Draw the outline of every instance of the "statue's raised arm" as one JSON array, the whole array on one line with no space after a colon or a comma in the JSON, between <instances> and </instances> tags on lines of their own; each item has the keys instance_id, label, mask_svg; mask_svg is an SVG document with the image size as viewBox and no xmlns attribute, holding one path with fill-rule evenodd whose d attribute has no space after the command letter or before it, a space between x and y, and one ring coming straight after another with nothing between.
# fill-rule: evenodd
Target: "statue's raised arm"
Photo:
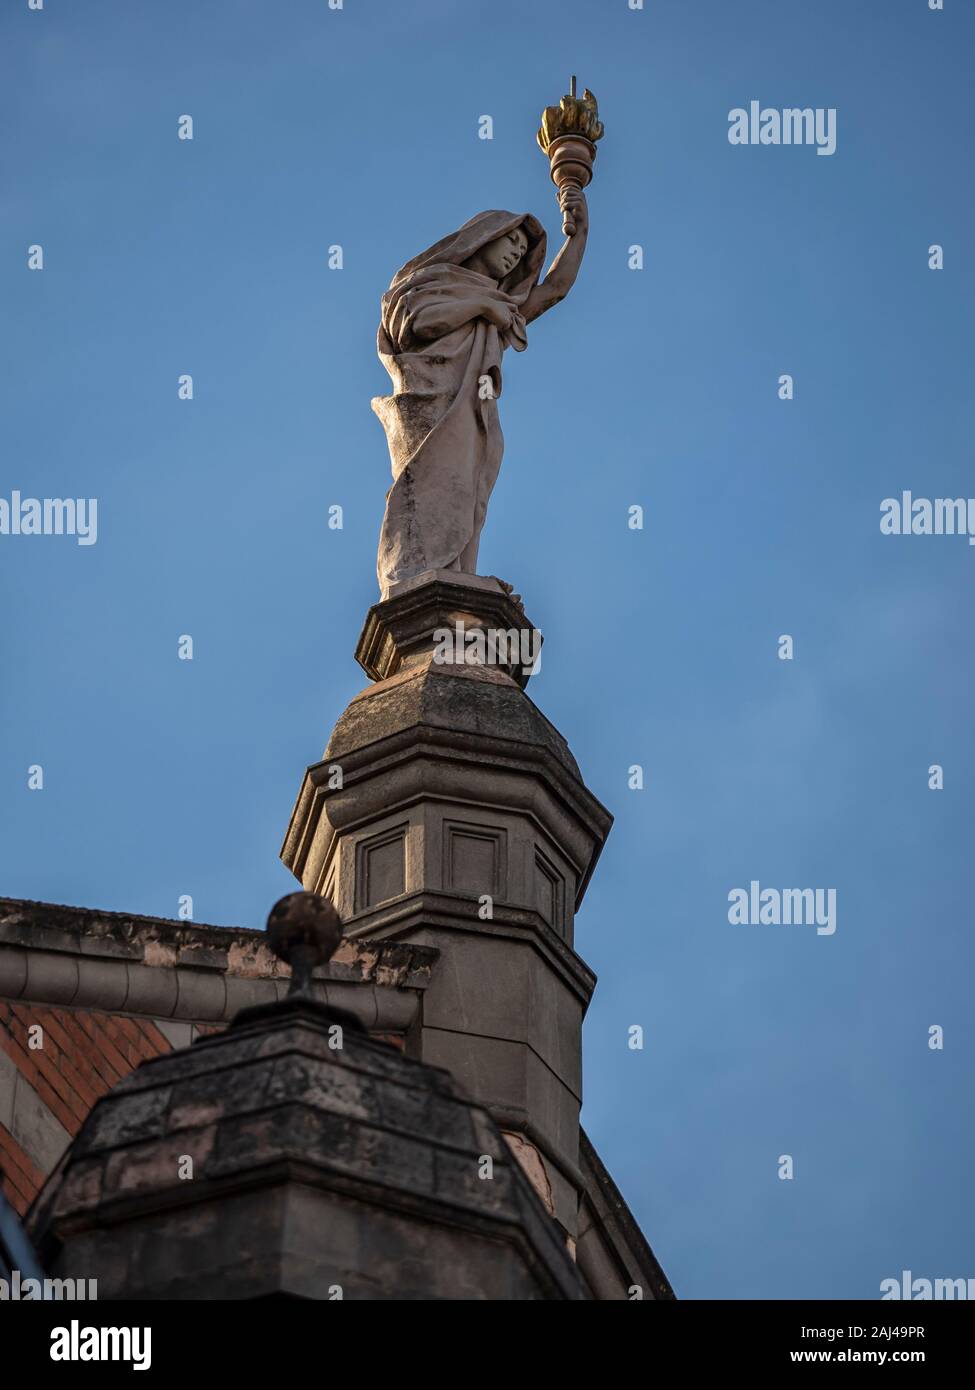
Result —
<instances>
[{"instance_id":1,"label":"statue's raised arm","mask_svg":"<svg viewBox=\"0 0 975 1390\"><path fill-rule=\"evenodd\" d=\"M574 284L585 250L588 234L588 208L585 196L581 189L572 189L565 195L564 206L573 218L574 232L564 243L543 281L533 288L525 303L523 313L526 323L531 322L564 298Z\"/></svg>"}]
</instances>

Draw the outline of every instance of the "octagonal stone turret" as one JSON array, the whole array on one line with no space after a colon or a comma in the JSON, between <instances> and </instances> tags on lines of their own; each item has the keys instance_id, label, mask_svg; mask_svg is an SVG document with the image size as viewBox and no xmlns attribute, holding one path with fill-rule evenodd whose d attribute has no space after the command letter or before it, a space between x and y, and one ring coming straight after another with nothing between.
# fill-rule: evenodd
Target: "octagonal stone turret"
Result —
<instances>
[{"instance_id":1,"label":"octagonal stone turret","mask_svg":"<svg viewBox=\"0 0 975 1390\"><path fill-rule=\"evenodd\" d=\"M566 742L523 691L529 672L506 657L498 633L531 630L519 602L497 581L460 582L460 577L437 574L372 608L357 653L375 681L353 700L334 728L323 758L305 772L281 855L305 889L331 898L350 938L400 938L440 949L443 960L425 996L418 1049L424 1060L449 1068L508 1131L530 1145L544 1164L552 1209L572 1236L579 1188L578 1118L581 1101L581 1025L596 979L573 949L575 915L612 822L610 815L586 787ZM488 638L482 649L501 658L483 666L440 659L437 636L458 626Z\"/></svg>"}]
</instances>

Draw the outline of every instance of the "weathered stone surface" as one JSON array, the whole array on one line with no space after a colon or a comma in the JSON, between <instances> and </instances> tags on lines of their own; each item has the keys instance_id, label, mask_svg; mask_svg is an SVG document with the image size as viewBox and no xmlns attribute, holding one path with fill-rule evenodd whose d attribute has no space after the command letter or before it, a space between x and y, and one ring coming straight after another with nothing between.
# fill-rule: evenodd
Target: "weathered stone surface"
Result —
<instances>
[{"instance_id":1,"label":"weathered stone surface","mask_svg":"<svg viewBox=\"0 0 975 1390\"><path fill-rule=\"evenodd\" d=\"M479 740L497 740L499 754L526 756L531 749L547 753L576 779L581 775L565 740L512 679L492 667L451 664L438 665L431 662L405 670L402 678L378 682L357 697L336 725L324 756L333 762L358 749L407 729L421 726L474 736ZM524 749L511 748L512 743L526 745Z\"/></svg>"},{"instance_id":2,"label":"weathered stone surface","mask_svg":"<svg viewBox=\"0 0 975 1390\"><path fill-rule=\"evenodd\" d=\"M173 1038L177 1046L196 1024L224 1023L243 1008L273 1002L287 993L291 969L271 951L265 931L229 928L0 897L0 998L147 1017L167 1027L166 1020L174 1020ZM404 943L343 941L332 960L314 969L313 992L324 1003L353 1012L368 1029L403 1035L416 1020L421 992L429 983L437 953Z\"/></svg>"},{"instance_id":3,"label":"weathered stone surface","mask_svg":"<svg viewBox=\"0 0 975 1390\"><path fill-rule=\"evenodd\" d=\"M244 1012L226 1031L144 1064L98 1103L33 1210L29 1230L51 1273L98 1279L99 1297L240 1298L282 1293L296 1296L399 1299L478 1298L579 1299L587 1295L558 1231L484 1107L475 1105L447 1072L411 1060L366 1036L355 1023L296 993L289 1001ZM494 1166L491 1177L483 1177L485 1158Z\"/></svg>"}]
</instances>

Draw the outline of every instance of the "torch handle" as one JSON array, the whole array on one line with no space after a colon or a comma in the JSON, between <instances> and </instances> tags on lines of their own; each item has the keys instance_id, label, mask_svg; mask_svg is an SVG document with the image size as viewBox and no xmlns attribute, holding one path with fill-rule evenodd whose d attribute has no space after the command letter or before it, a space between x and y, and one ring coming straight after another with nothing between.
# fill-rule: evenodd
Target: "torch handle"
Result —
<instances>
[{"instance_id":1,"label":"torch handle","mask_svg":"<svg viewBox=\"0 0 975 1390\"><path fill-rule=\"evenodd\" d=\"M566 180L559 186L559 202L563 215L562 229L564 235L570 237L574 235L576 230L575 222L570 212L565 208L564 195L571 189L581 190L582 184L574 180Z\"/></svg>"},{"instance_id":2,"label":"torch handle","mask_svg":"<svg viewBox=\"0 0 975 1390\"><path fill-rule=\"evenodd\" d=\"M571 134L561 136L552 142L549 148L550 168L551 177L558 190L559 204L563 214L563 234L572 237L576 231L575 219L565 205L565 198L570 190L580 191L591 183L595 144L580 136Z\"/></svg>"}]
</instances>

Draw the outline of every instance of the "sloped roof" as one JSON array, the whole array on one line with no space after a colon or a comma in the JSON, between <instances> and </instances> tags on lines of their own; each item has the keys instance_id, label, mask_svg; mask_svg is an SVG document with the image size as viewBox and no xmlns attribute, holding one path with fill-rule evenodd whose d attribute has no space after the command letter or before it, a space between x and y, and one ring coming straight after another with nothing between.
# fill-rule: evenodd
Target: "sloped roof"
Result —
<instances>
[{"instance_id":1,"label":"sloped roof","mask_svg":"<svg viewBox=\"0 0 975 1390\"><path fill-rule=\"evenodd\" d=\"M579 1267L595 1296L600 1299L640 1297L645 1300L674 1300L676 1296L659 1263L627 1205L584 1130L580 1126L580 1169L585 1181L585 1193L581 1212L576 1254Z\"/></svg>"}]
</instances>

